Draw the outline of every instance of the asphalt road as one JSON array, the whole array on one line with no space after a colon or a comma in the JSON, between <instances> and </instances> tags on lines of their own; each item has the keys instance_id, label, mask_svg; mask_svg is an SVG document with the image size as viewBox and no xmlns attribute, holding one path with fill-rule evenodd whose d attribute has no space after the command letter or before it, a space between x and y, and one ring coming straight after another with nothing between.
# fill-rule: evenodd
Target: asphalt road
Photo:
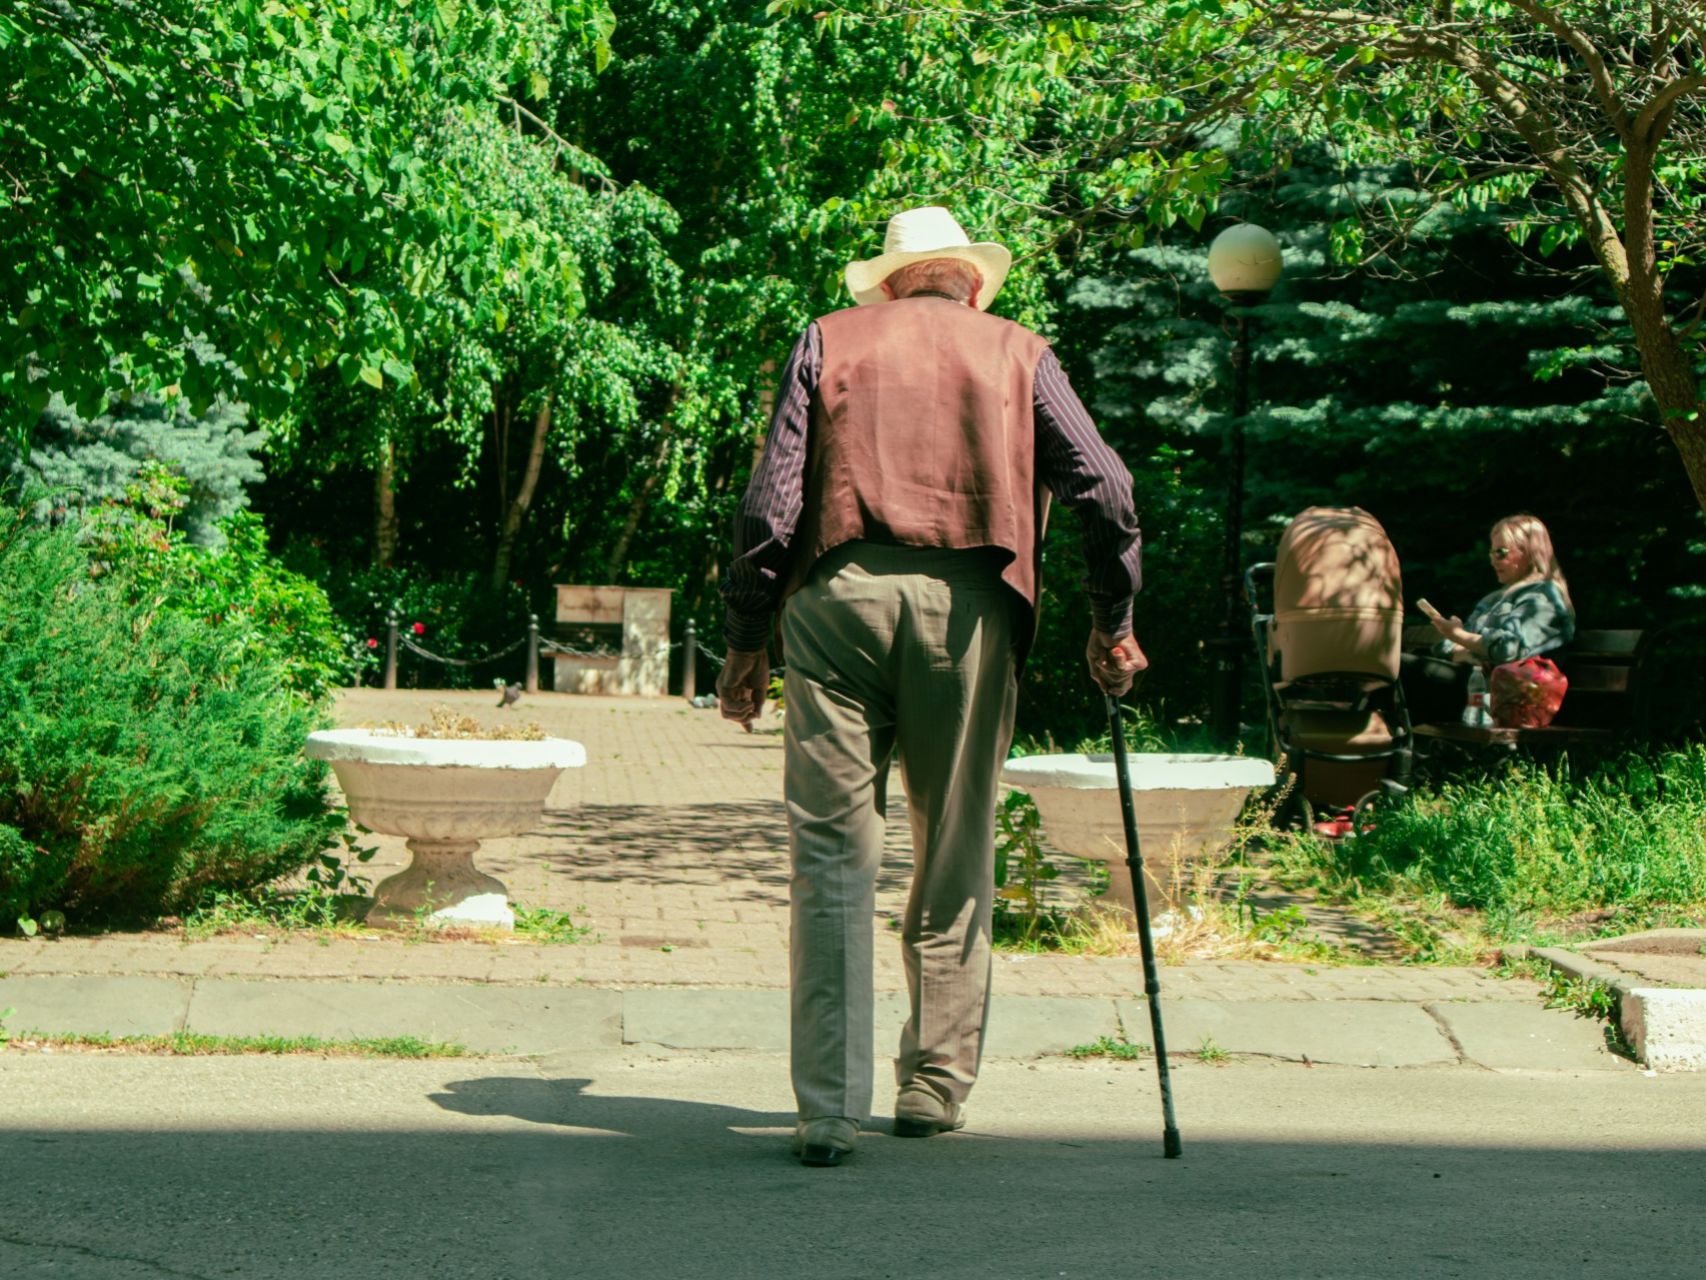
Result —
<instances>
[{"instance_id":1,"label":"asphalt road","mask_svg":"<svg viewBox=\"0 0 1706 1280\"><path fill-rule=\"evenodd\" d=\"M1698 1279L1706 1260L1706 1075L1648 1077L1640 1071L1494 1072L1465 1067L1371 1070L1262 1063L1181 1064L1174 1077L1186 1158L1163 1161L1153 1067L1054 1060L988 1063L966 1133L913 1142L870 1132L846 1168L807 1171L786 1154L791 1112L784 1058L772 1054L599 1052L550 1058L359 1062L302 1058L170 1059L0 1052L0 1275L10 1280L162 1280L468 1277L1199 1277L1545 1277L1628 1275Z\"/></svg>"}]
</instances>

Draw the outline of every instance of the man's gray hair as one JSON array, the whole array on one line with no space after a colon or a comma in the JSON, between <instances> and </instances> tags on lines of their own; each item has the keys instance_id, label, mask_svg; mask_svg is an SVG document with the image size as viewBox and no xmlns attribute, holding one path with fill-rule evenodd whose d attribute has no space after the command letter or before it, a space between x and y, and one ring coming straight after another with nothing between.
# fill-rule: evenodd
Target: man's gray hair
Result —
<instances>
[{"instance_id":1,"label":"man's gray hair","mask_svg":"<svg viewBox=\"0 0 1706 1280\"><path fill-rule=\"evenodd\" d=\"M944 293L963 303L969 303L981 283L981 274L973 264L957 258L933 258L910 263L899 268L887 277L887 282L897 298L904 298L922 291Z\"/></svg>"}]
</instances>

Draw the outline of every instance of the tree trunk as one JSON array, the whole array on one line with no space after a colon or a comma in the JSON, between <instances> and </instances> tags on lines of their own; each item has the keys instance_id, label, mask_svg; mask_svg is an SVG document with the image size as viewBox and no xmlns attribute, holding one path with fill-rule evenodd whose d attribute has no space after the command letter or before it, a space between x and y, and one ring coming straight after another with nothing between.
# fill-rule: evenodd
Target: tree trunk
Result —
<instances>
[{"instance_id":1,"label":"tree trunk","mask_svg":"<svg viewBox=\"0 0 1706 1280\"><path fill-rule=\"evenodd\" d=\"M621 571L625 566L634 537L648 508L667 457L667 438L661 441L639 486L632 497L626 518L612 550L608 566L608 581L613 584L617 582Z\"/></svg>"},{"instance_id":2,"label":"tree trunk","mask_svg":"<svg viewBox=\"0 0 1706 1280\"><path fill-rule=\"evenodd\" d=\"M1654 229L1655 158L1651 148L1640 142L1627 147L1624 178L1624 231L1626 275L1621 281L1612 275L1634 336L1640 365L1666 429L1678 451L1699 504L1706 512L1706 406L1690 355L1671 322L1665 300L1665 280L1658 268Z\"/></svg>"},{"instance_id":3,"label":"tree trunk","mask_svg":"<svg viewBox=\"0 0 1706 1280\"><path fill-rule=\"evenodd\" d=\"M374 477L374 539L373 562L376 568L389 568L393 565L399 538L399 530L395 502L395 445L388 437L383 444Z\"/></svg>"},{"instance_id":4,"label":"tree trunk","mask_svg":"<svg viewBox=\"0 0 1706 1280\"><path fill-rule=\"evenodd\" d=\"M498 538L490 582L493 592L500 590L509 577L514 546L534 493L542 467L553 412L553 398L548 394L536 414L524 474L513 496L506 504Z\"/></svg>"},{"instance_id":5,"label":"tree trunk","mask_svg":"<svg viewBox=\"0 0 1706 1280\"><path fill-rule=\"evenodd\" d=\"M1706 513L1706 405L1688 353L1669 322L1661 297L1637 296L1632 290L1624 305L1635 336L1642 371L1655 400L1663 424L1678 451L1702 511Z\"/></svg>"}]
</instances>

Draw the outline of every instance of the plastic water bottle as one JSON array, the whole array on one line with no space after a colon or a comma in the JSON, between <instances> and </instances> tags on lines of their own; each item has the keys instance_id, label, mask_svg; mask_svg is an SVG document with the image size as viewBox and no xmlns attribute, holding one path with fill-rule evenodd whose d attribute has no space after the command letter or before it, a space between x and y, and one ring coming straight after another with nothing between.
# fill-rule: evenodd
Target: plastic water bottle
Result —
<instances>
[{"instance_id":1,"label":"plastic water bottle","mask_svg":"<svg viewBox=\"0 0 1706 1280\"><path fill-rule=\"evenodd\" d=\"M1462 715L1462 723L1466 726L1474 728L1482 728L1490 725L1491 719L1488 703L1488 684L1482 667L1478 663L1472 667L1468 685L1468 695L1466 705Z\"/></svg>"}]
</instances>

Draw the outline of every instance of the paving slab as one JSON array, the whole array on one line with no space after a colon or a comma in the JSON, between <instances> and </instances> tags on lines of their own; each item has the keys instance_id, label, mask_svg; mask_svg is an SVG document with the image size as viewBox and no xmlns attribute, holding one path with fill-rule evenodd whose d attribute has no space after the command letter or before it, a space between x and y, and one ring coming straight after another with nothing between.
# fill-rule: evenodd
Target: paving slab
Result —
<instances>
[{"instance_id":1,"label":"paving slab","mask_svg":"<svg viewBox=\"0 0 1706 1280\"><path fill-rule=\"evenodd\" d=\"M1442 1023L1468 1062L1495 1069L1588 1070L1628 1070L1630 1063L1609 1051L1605 1043L1604 1024L1566 1010L1525 1005L1458 1003L1439 1003L1426 1007Z\"/></svg>"},{"instance_id":2,"label":"paving slab","mask_svg":"<svg viewBox=\"0 0 1706 1280\"><path fill-rule=\"evenodd\" d=\"M1219 1050L1235 1054L1256 1054L1297 1061L1372 1067L1408 1067L1455 1064L1459 1057L1439 1024L1420 1006L1383 1001L1263 1002L1163 998L1161 1010L1170 1054L1197 1052L1210 1040ZM1152 1043L1147 1001L1119 1000L1115 1003L1127 1038L1134 1043Z\"/></svg>"},{"instance_id":3,"label":"paving slab","mask_svg":"<svg viewBox=\"0 0 1706 1280\"><path fill-rule=\"evenodd\" d=\"M0 1011L15 1010L5 1021L7 1032L39 1031L79 1035L141 1036L170 1034L183 1028L191 997L192 984L189 980L130 976L41 977L25 976L0 979Z\"/></svg>"},{"instance_id":4,"label":"paving slab","mask_svg":"<svg viewBox=\"0 0 1706 1280\"><path fill-rule=\"evenodd\" d=\"M1119 1028L1113 999L995 996L992 1000L985 1053L1001 1057L1030 1057L1063 1053L1072 1048L1094 1042L1103 1036L1113 1036Z\"/></svg>"},{"instance_id":5,"label":"paving slab","mask_svg":"<svg viewBox=\"0 0 1706 1280\"><path fill-rule=\"evenodd\" d=\"M187 1029L208 1035L312 1036L325 1039L365 1039L404 1036L458 1043L478 1052L535 1054L565 1049L612 1047L621 1044L622 993L608 990L437 984L332 983L305 981L261 982L205 979L198 982L189 1008Z\"/></svg>"},{"instance_id":6,"label":"paving slab","mask_svg":"<svg viewBox=\"0 0 1706 1280\"><path fill-rule=\"evenodd\" d=\"M626 991L622 1035L629 1044L652 1044L676 1048L781 1050L788 1046L788 996L785 991L658 988Z\"/></svg>"}]
</instances>

